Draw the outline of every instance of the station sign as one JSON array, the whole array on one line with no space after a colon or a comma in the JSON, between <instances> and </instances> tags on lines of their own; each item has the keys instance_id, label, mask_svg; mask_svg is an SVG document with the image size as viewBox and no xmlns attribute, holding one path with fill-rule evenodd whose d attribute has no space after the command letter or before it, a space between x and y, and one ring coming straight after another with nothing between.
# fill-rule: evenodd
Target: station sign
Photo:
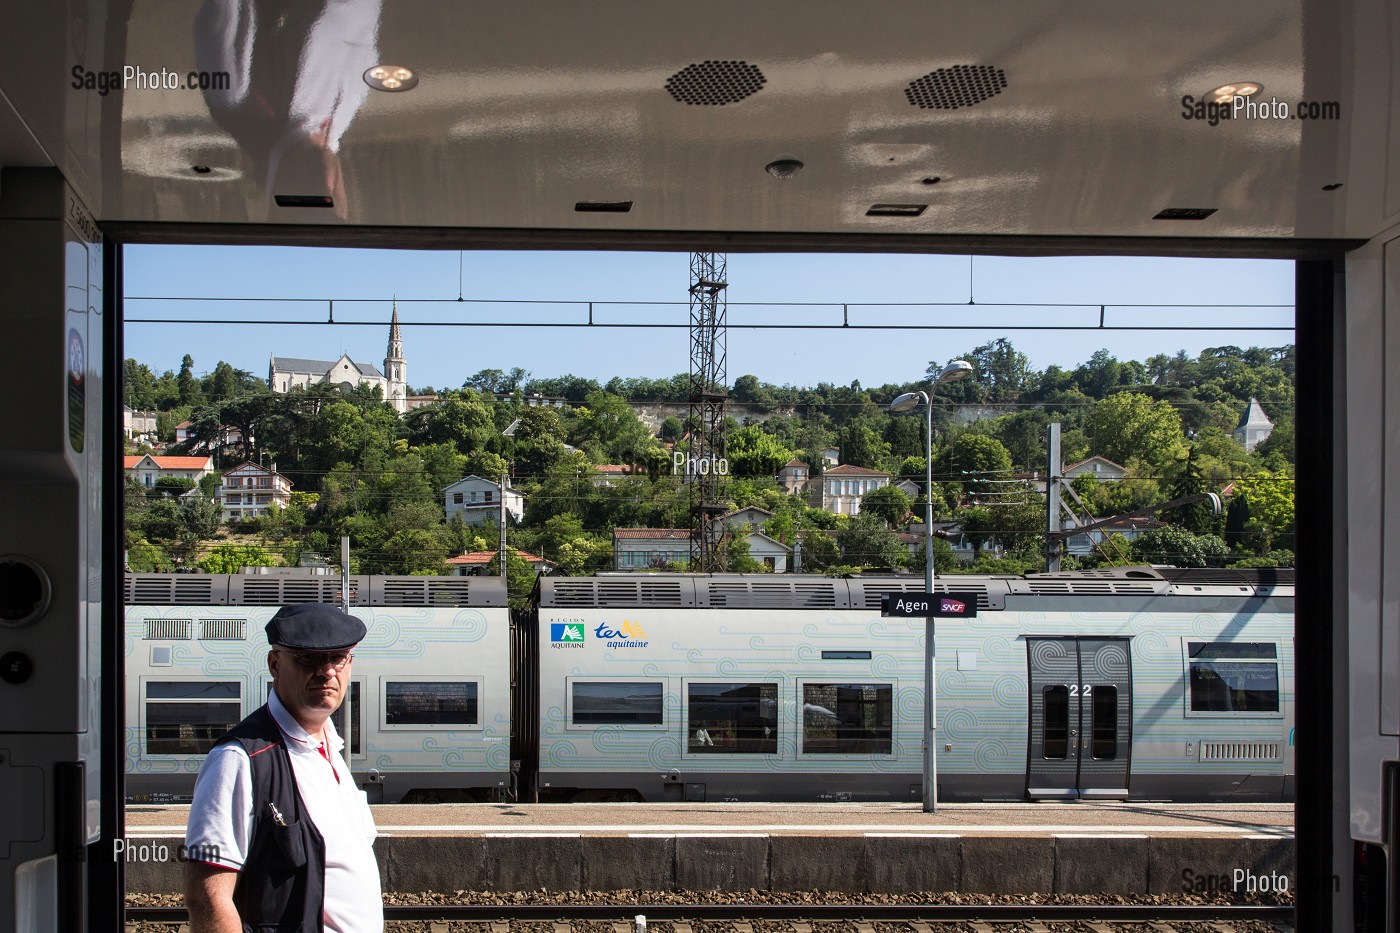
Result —
<instances>
[{"instance_id":1,"label":"station sign","mask_svg":"<svg viewBox=\"0 0 1400 933\"><path fill-rule=\"evenodd\" d=\"M889 617L910 617L917 618L940 617L972 617L976 615L977 593L952 593L934 594L923 592L886 593L881 595L881 615Z\"/></svg>"}]
</instances>

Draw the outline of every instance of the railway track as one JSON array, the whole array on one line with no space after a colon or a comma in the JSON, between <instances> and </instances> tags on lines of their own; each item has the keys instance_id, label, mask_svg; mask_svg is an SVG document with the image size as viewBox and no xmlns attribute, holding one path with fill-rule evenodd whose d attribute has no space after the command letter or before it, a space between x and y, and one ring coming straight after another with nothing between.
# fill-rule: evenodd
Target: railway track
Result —
<instances>
[{"instance_id":1,"label":"railway track","mask_svg":"<svg viewBox=\"0 0 1400 933\"><path fill-rule=\"evenodd\" d=\"M1229 924L1249 924L1251 929L1291 929L1294 920L1292 906L1252 905L990 904L953 904L895 905L891 904L793 905L727 903L723 904L665 904L393 905L385 907L385 922L428 922L485 924L493 927L492 933L515 923L551 923L557 926L576 923L602 924L610 922L630 933L638 926L636 918L671 924L673 933L681 923L784 923L799 931L798 924L839 922L853 924L900 923L913 925L914 933L920 933L919 924L961 923L966 924L1027 924L1020 929L1044 929L1047 924L1086 923L1091 925L1077 929L1094 930L1094 924L1155 924L1152 930L1166 933L1172 923L1213 924L1221 931L1232 929ZM127 923L183 923L188 919L184 907L131 907L126 910Z\"/></svg>"}]
</instances>

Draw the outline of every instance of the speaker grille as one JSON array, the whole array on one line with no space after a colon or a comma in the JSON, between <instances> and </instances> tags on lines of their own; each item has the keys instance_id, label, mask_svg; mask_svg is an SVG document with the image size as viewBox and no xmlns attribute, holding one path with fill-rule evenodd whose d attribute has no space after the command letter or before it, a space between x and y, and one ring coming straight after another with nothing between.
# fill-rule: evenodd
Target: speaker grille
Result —
<instances>
[{"instance_id":1,"label":"speaker grille","mask_svg":"<svg viewBox=\"0 0 1400 933\"><path fill-rule=\"evenodd\" d=\"M762 89L767 80L758 66L741 61L728 61L708 60L703 62L689 65L669 78L664 86L675 100L689 105L718 106L741 101Z\"/></svg>"},{"instance_id":2,"label":"speaker grille","mask_svg":"<svg viewBox=\"0 0 1400 933\"><path fill-rule=\"evenodd\" d=\"M985 65L957 65L939 69L910 82L904 92L911 105L924 109L956 109L977 104L998 94L1008 85L1003 69Z\"/></svg>"}]
</instances>

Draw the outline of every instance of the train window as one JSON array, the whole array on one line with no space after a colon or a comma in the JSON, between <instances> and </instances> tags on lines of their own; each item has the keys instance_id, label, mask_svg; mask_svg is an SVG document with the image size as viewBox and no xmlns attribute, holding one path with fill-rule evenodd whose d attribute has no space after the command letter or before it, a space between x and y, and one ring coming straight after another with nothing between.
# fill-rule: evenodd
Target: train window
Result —
<instances>
[{"instance_id":1,"label":"train window","mask_svg":"<svg viewBox=\"0 0 1400 933\"><path fill-rule=\"evenodd\" d=\"M478 725L478 706L479 684L473 681L451 680L389 680L385 682L384 723L386 728L403 727L465 727Z\"/></svg>"},{"instance_id":2,"label":"train window","mask_svg":"<svg viewBox=\"0 0 1400 933\"><path fill-rule=\"evenodd\" d=\"M361 681L353 680L350 686L351 716L351 737L350 742L352 755L362 755L361 744L362 721L363 715Z\"/></svg>"},{"instance_id":3,"label":"train window","mask_svg":"<svg viewBox=\"0 0 1400 933\"><path fill-rule=\"evenodd\" d=\"M1042 742L1042 756L1047 759L1066 759L1068 755L1069 711L1069 688L1064 685L1053 685L1044 687L1043 693L1044 719Z\"/></svg>"},{"instance_id":4,"label":"train window","mask_svg":"<svg viewBox=\"0 0 1400 933\"><path fill-rule=\"evenodd\" d=\"M575 725L658 725L663 722L662 683L655 682L576 681L572 683L572 705L571 722Z\"/></svg>"},{"instance_id":5,"label":"train window","mask_svg":"<svg viewBox=\"0 0 1400 933\"><path fill-rule=\"evenodd\" d=\"M241 720L241 687L237 681L147 681L145 685L145 727L146 753L150 755L205 755L213 746L216 740Z\"/></svg>"},{"instance_id":6,"label":"train window","mask_svg":"<svg viewBox=\"0 0 1400 933\"><path fill-rule=\"evenodd\" d=\"M1092 735L1091 754L1093 759L1108 760L1116 759L1118 744L1118 698L1116 686L1106 685L1094 685L1091 700L1091 721Z\"/></svg>"},{"instance_id":7,"label":"train window","mask_svg":"<svg viewBox=\"0 0 1400 933\"><path fill-rule=\"evenodd\" d=\"M803 685L803 729L802 750L804 754L820 753L851 754L892 754L892 684L844 684L808 683Z\"/></svg>"},{"instance_id":8,"label":"train window","mask_svg":"<svg viewBox=\"0 0 1400 933\"><path fill-rule=\"evenodd\" d=\"M777 685L773 683L688 683L688 752L701 754L730 753L777 754Z\"/></svg>"},{"instance_id":9,"label":"train window","mask_svg":"<svg viewBox=\"0 0 1400 933\"><path fill-rule=\"evenodd\" d=\"M1275 645L1270 643L1188 642L1189 671L1189 710L1194 713L1279 713L1280 687Z\"/></svg>"},{"instance_id":10,"label":"train window","mask_svg":"<svg viewBox=\"0 0 1400 933\"><path fill-rule=\"evenodd\" d=\"M869 660L873 657L871 651L843 650L823 650L821 654L822 660Z\"/></svg>"}]
</instances>

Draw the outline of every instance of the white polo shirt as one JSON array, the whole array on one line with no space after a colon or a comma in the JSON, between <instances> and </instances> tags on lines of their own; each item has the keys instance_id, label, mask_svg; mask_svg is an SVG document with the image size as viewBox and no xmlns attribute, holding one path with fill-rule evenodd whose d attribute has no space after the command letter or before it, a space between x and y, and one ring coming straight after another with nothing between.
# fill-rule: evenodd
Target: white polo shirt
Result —
<instances>
[{"instance_id":1,"label":"white polo shirt","mask_svg":"<svg viewBox=\"0 0 1400 933\"><path fill-rule=\"evenodd\" d=\"M303 809L323 838L325 849L323 917L325 930L334 933L383 933L383 918L380 879L372 845L377 833L365 794L357 788L341 754L344 744L329 719L324 726L329 748L311 740L306 731L291 717L273 690L267 706L284 736ZM195 787L187 828L186 849L210 863L241 871L248 851L253 821L252 777L249 756L237 742L216 746L206 757Z\"/></svg>"}]
</instances>

